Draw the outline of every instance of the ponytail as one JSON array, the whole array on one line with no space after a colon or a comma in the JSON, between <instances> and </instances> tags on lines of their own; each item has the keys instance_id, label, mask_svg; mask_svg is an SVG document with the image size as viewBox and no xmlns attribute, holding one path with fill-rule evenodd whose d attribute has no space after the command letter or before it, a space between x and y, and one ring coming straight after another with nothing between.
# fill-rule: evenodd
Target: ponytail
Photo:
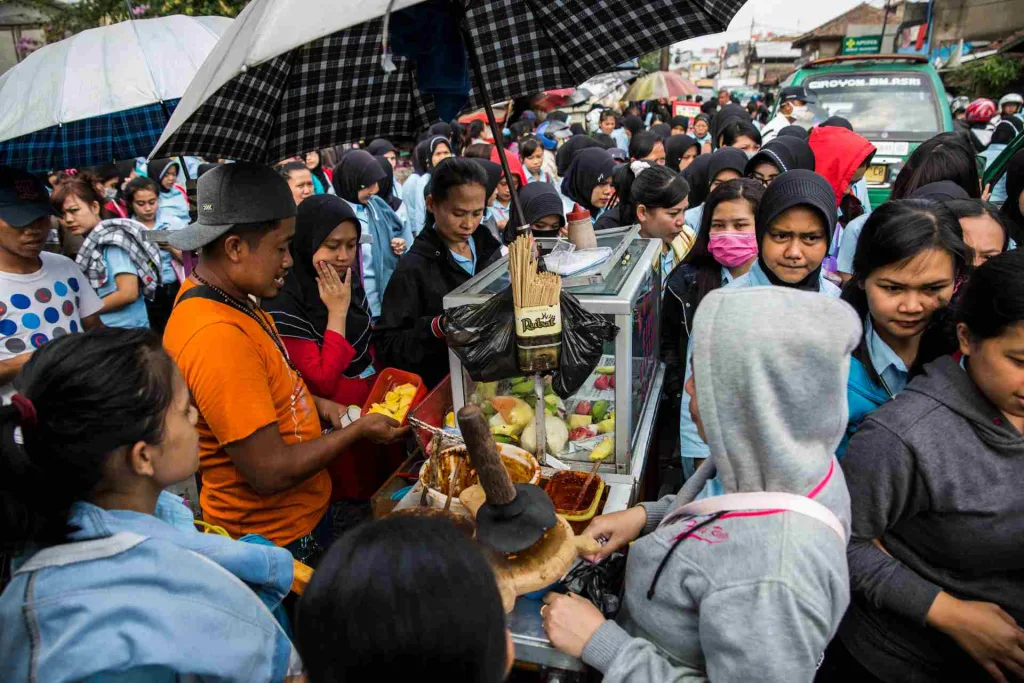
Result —
<instances>
[{"instance_id":1,"label":"ponytail","mask_svg":"<svg viewBox=\"0 0 1024 683\"><path fill-rule=\"evenodd\" d=\"M16 554L29 546L45 546L66 542L70 529L67 522L73 503L88 499L103 480L110 455L121 448L129 448L139 442L156 444L162 441L164 417L173 397L173 362L162 347L160 339L149 330L108 328L58 338L37 350L16 379L23 392L8 406L0 407L0 549Z\"/></svg>"},{"instance_id":2,"label":"ponytail","mask_svg":"<svg viewBox=\"0 0 1024 683\"><path fill-rule=\"evenodd\" d=\"M637 223L637 207L642 204L648 208L670 208L682 202L689 194L689 185L681 175L665 166L656 165L642 160L618 166L613 175L613 187L619 203L619 217L622 225L631 225Z\"/></svg>"}]
</instances>

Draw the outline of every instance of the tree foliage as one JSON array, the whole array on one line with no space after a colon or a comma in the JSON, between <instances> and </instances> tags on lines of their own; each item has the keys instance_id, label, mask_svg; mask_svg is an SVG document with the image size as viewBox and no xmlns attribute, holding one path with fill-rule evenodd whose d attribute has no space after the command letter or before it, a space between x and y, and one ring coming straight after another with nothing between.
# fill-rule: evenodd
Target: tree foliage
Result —
<instances>
[{"instance_id":1,"label":"tree foliage","mask_svg":"<svg viewBox=\"0 0 1024 683\"><path fill-rule=\"evenodd\" d=\"M954 70L947 78L951 86L971 97L986 97L997 98L1006 91L1024 75L1024 67L1019 60L1001 56L994 56L970 62Z\"/></svg>"},{"instance_id":2,"label":"tree foliage","mask_svg":"<svg viewBox=\"0 0 1024 683\"><path fill-rule=\"evenodd\" d=\"M31 4L53 13L53 19L46 29L48 41L59 40L78 32L95 27L124 21L130 18L145 18L177 14L194 15L214 15L234 17L245 7L247 0L127 0L79 0L73 3L58 3L51 0L33 0Z\"/></svg>"}]
</instances>

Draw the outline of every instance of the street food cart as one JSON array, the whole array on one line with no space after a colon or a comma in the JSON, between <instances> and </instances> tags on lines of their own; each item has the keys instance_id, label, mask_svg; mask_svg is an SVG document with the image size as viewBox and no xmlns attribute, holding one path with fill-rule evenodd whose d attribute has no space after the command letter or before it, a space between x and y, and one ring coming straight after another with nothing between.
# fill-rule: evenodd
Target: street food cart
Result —
<instances>
[{"instance_id":1,"label":"street food cart","mask_svg":"<svg viewBox=\"0 0 1024 683\"><path fill-rule=\"evenodd\" d=\"M563 289L575 295L586 310L608 317L619 329L614 341L606 342L601 362L577 393L560 403L567 419L580 426L561 453L541 464L545 482L560 466L589 472L593 465L589 457L596 444L612 437L615 451L599 466L599 472L606 490L596 515L623 510L636 503L647 463L665 370L659 359L660 268L652 268L662 249L660 241L639 238L635 227L598 233L598 246L611 248L613 256L601 267L563 280ZM520 596L508 618L518 662L544 670L549 680L566 681L586 669L581 661L553 649L542 629L539 599ZM463 305L482 303L509 286L507 258L502 258L444 297L445 310ZM526 378L510 378L487 388L471 380L456 355L451 353L451 407L455 413L468 403L486 403L488 397L512 392ZM589 437L582 431L587 415L571 420L587 406L592 410L598 402L604 402L601 423L609 430ZM422 497L419 483L398 503L398 509L417 505ZM552 249L555 240L537 239L542 253Z\"/></svg>"}]
</instances>

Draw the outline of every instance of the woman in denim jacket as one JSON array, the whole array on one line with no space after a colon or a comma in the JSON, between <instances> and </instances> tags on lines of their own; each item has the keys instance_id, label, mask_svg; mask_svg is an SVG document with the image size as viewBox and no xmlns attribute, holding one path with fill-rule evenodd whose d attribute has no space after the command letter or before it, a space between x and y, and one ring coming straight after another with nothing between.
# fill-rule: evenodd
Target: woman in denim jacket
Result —
<instances>
[{"instance_id":1,"label":"woman in denim jacket","mask_svg":"<svg viewBox=\"0 0 1024 683\"><path fill-rule=\"evenodd\" d=\"M190 510L163 488L193 475L198 465L197 416L183 378L151 331L110 328L56 339L36 351L17 379L21 393L0 410L0 531L6 550L19 554L12 580L0 597L0 654L6 682L117 681L175 681L187 677L225 681L282 681L301 673L301 662L290 641L270 612L288 592L293 579L292 559L285 549L243 543L194 531Z\"/></svg>"}]
</instances>

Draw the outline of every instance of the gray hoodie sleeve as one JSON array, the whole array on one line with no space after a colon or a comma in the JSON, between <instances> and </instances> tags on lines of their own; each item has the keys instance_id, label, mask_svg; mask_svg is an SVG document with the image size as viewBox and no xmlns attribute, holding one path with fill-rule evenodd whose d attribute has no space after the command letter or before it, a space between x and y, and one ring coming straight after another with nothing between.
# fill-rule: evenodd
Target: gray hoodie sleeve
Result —
<instances>
[{"instance_id":1,"label":"gray hoodie sleeve","mask_svg":"<svg viewBox=\"0 0 1024 683\"><path fill-rule=\"evenodd\" d=\"M871 540L881 537L905 518L911 517L926 506L927 494L919 483L913 454L895 433L868 417L851 441L849 449L841 464L850 493L852 513L848 558L852 590L865 596L874 606L890 610L920 624L924 624L927 613L941 589L874 545Z\"/></svg>"},{"instance_id":2,"label":"gray hoodie sleeve","mask_svg":"<svg viewBox=\"0 0 1024 683\"><path fill-rule=\"evenodd\" d=\"M584 662L602 672L606 683L628 682L647 683L654 681L661 683L705 683L708 679L698 670L673 664L663 657L651 643L643 639L630 637L624 629L613 621L607 621L594 634L585 647L582 658Z\"/></svg>"},{"instance_id":3,"label":"gray hoodie sleeve","mask_svg":"<svg viewBox=\"0 0 1024 683\"><path fill-rule=\"evenodd\" d=\"M583 654L583 661L603 672L605 683L626 683L718 681L746 681L756 670L758 681L783 683L812 680L817 666L831 636L832 615L822 612L791 587L780 581L757 581L717 590L705 598L700 607L700 638L706 664L706 677L701 671L669 662L649 641L631 637L615 622L606 622L588 642Z\"/></svg>"}]
</instances>

